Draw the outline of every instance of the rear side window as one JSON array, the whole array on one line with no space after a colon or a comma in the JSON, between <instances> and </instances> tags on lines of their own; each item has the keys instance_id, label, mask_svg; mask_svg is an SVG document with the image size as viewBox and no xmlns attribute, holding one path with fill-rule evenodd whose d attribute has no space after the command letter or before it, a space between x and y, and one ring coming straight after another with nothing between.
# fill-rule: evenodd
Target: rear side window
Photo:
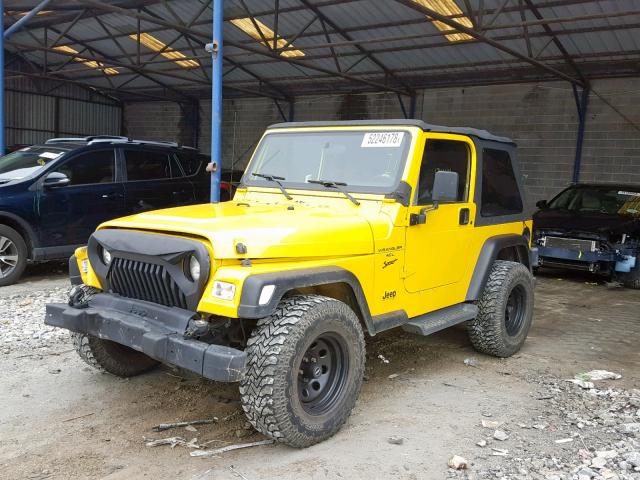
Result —
<instances>
[{"instance_id":1,"label":"rear side window","mask_svg":"<svg viewBox=\"0 0 640 480\"><path fill-rule=\"evenodd\" d=\"M173 163L170 154L161 152L130 150L125 150L125 156L127 176L128 181L163 179L182 176L180 172Z\"/></svg>"},{"instance_id":2,"label":"rear side window","mask_svg":"<svg viewBox=\"0 0 640 480\"><path fill-rule=\"evenodd\" d=\"M186 176L191 176L199 173L201 166L203 162L203 158L199 156L194 155L188 156L190 155L178 154L178 159Z\"/></svg>"},{"instance_id":3,"label":"rear side window","mask_svg":"<svg viewBox=\"0 0 640 480\"><path fill-rule=\"evenodd\" d=\"M113 150L105 150L81 154L73 158L55 170L66 175L70 180L70 185L82 185L89 184L110 183L114 182L115 176L115 158Z\"/></svg>"},{"instance_id":4,"label":"rear side window","mask_svg":"<svg viewBox=\"0 0 640 480\"><path fill-rule=\"evenodd\" d=\"M523 204L518 187L510 157L507 151L492 149L483 149L482 184L481 211L481 216L485 217L509 215L521 213L523 210Z\"/></svg>"}]
</instances>

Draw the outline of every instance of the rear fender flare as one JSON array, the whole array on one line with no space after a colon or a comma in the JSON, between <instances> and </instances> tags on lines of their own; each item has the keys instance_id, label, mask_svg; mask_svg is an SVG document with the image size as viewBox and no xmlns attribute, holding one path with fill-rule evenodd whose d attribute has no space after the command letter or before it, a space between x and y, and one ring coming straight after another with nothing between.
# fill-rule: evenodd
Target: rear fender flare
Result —
<instances>
[{"instance_id":1,"label":"rear fender flare","mask_svg":"<svg viewBox=\"0 0 640 480\"><path fill-rule=\"evenodd\" d=\"M485 241L478 257L466 296L465 301L479 301L489 276L493 264L502 250L515 247L518 253L519 261L531 270L530 252L528 241L525 235L510 234L494 236Z\"/></svg>"}]
</instances>

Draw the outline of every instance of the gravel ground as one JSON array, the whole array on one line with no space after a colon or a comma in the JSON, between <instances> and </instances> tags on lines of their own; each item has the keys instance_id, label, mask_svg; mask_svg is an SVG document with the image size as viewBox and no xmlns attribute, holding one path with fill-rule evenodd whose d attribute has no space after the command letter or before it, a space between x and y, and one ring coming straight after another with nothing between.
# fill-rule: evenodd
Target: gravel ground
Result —
<instances>
[{"instance_id":1,"label":"gravel ground","mask_svg":"<svg viewBox=\"0 0 640 480\"><path fill-rule=\"evenodd\" d=\"M69 332L64 330L44 325L45 304L55 302L63 302L67 300L70 287L66 285L35 290L25 289L18 293L0 296L0 353L9 354L14 351L21 351L37 353L40 349L47 349L51 347L59 347L62 343L69 345Z\"/></svg>"},{"instance_id":2,"label":"gravel ground","mask_svg":"<svg viewBox=\"0 0 640 480\"><path fill-rule=\"evenodd\" d=\"M480 434L476 446L483 452L476 456L469 470L449 471L449 477L469 479L558 480L640 480L640 389L628 390L597 386L599 382L594 382L585 389L571 382L548 375L527 375L526 381L539 386L532 395L546 406L534 415L520 419L511 417L508 422L495 421L491 418L484 418L479 426Z\"/></svg>"},{"instance_id":3,"label":"gravel ground","mask_svg":"<svg viewBox=\"0 0 640 480\"><path fill-rule=\"evenodd\" d=\"M143 439L167 436L197 437L207 447L263 440L257 432L246 429L235 386L205 381L165 367L133 379L119 379L90 370L71 350L68 332L44 326L45 303L66 301L69 286L65 276L57 270L50 281L39 270L20 284L0 289L0 387L3 399L0 411L0 478L64 479L69 478L108 478L112 480L136 478L224 479L247 478L311 479L359 478L513 480L640 480L640 321L638 317L639 293L622 289L610 290L587 279L538 278L535 324L522 352L506 360L479 355L470 348L464 328L454 328L430 337L415 337L396 330L368 339L366 381L352 417L337 436L309 449L297 450L278 445L255 447L208 460L190 458L188 446L146 448ZM152 432L152 426L169 421L212 417L223 419L218 425L197 426L198 432L177 430L164 435ZM593 369L606 369L621 374L623 378L576 384L566 380ZM447 461L455 455L464 458L466 469L447 468Z\"/></svg>"}]
</instances>

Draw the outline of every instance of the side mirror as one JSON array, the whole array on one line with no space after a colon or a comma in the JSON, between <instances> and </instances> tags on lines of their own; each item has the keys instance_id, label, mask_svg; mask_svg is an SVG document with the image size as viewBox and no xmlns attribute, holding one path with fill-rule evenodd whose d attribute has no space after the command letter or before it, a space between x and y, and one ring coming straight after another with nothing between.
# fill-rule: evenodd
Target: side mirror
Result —
<instances>
[{"instance_id":1,"label":"side mirror","mask_svg":"<svg viewBox=\"0 0 640 480\"><path fill-rule=\"evenodd\" d=\"M65 174L58 172L50 172L44 180L43 187L50 188L61 187L70 184L70 180Z\"/></svg>"},{"instance_id":2,"label":"side mirror","mask_svg":"<svg viewBox=\"0 0 640 480\"><path fill-rule=\"evenodd\" d=\"M447 171L436 171L434 179L434 183L432 197L434 204L441 202L452 201L456 201L458 197L458 190L459 178L457 172Z\"/></svg>"},{"instance_id":3,"label":"side mirror","mask_svg":"<svg viewBox=\"0 0 640 480\"><path fill-rule=\"evenodd\" d=\"M422 208L418 214L414 213L410 214L409 222L411 226L416 225L425 224L427 219L427 212L438 209L439 203L443 201L456 201L458 197L458 186L459 178L457 172L447 171L439 171L435 173L432 195L433 206Z\"/></svg>"},{"instance_id":4,"label":"side mirror","mask_svg":"<svg viewBox=\"0 0 640 480\"><path fill-rule=\"evenodd\" d=\"M548 204L547 200L538 200L540 201L536 202L536 206L540 209L543 210L548 208Z\"/></svg>"}]
</instances>

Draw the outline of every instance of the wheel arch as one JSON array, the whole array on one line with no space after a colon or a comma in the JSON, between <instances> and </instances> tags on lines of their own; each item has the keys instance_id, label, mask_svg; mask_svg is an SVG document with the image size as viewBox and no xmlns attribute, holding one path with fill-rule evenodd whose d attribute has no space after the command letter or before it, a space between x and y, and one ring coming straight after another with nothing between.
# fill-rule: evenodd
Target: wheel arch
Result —
<instances>
[{"instance_id":1,"label":"wheel arch","mask_svg":"<svg viewBox=\"0 0 640 480\"><path fill-rule=\"evenodd\" d=\"M510 234L506 234L489 238L485 241L478 257L466 296L466 301L477 301L481 296L495 260L506 260L520 263L524 265L531 271L530 253L528 240L525 235Z\"/></svg>"},{"instance_id":2,"label":"wheel arch","mask_svg":"<svg viewBox=\"0 0 640 480\"><path fill-rule=\"evenodd\" d=\"M240 318L257 319L272 315L283 297L292 293L307 294L318 294L344 302L353 309L363 325L372 336L376 332L363 290L360 283L353 273L340 267L318 267L318 268L295 270L252 275L245 280L243 285L238 312ZM268 303L264 305L259 305L259 298L263 287L275 284L275 289Z\"/></svg>"},{"instance_id":3,"label":"wheel arch","mask_svg":"<svg viewBox=\"0 0 640 480\"><path fill-rule=\"evenodd\" d=\"M28 258L33 259L33 251L38 245L37 238L33 229L29 224L20 217L12 213L0 210L0 223L9 227L17 231L22 237L27 245L28 253Z\"/></svg>"}]
</instances>

